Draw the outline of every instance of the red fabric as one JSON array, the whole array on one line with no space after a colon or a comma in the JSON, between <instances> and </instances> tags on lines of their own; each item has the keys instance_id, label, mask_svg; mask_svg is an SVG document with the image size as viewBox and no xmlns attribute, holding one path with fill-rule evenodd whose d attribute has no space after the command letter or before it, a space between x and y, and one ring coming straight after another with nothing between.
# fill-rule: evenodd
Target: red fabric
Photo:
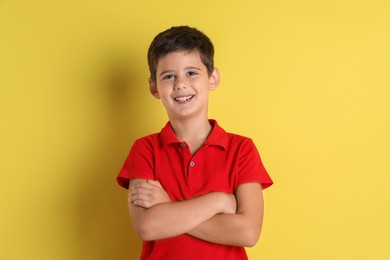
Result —
<instances>
[{"instance_id":1,"label":"red fabric","mask_svg":"<svg viewBox=\"0 0 390 260\"><path fill-rule=\"evenodd\" d=\"M272 181L265 169L253 141L245 137L225 132L214 120L210 120L213 130L204 145L192 156L186 143L181 143L176 137L168 122L159 134L153 134L137 140L134 144L117 178L117 183L127 189L131 178L139 178L159 181L173 201L185 200L216 191L228 193L234 193L239 184L251 182L261 183L264 189L272 185ZM200 240L187 235L182 235L174 238L155 241L144 241L142 259L209 259L211 255L214 260L247 259L244 248L239 247L219 245Z\"/></svg>"}]
</instances>

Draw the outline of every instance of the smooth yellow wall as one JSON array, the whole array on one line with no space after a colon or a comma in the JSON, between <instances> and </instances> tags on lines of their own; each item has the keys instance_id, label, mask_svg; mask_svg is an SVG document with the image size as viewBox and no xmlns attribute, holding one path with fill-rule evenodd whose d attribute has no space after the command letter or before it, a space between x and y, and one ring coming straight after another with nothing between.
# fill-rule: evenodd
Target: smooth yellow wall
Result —
<instances>
[{"instance_id":1,"label":"smooth yellow wall","mask_svg":"<svg viewBox=\"0 0 390 260\"><path fill-rule=\"evenodd\" d=\"M48 1L5 1L0 1L0 112L1 118L0 195L0 259L8 260L21 259L83 259L138 259L141 244L131 228L126 206L126 191L118 187L114 181L134 138L160 130L167 119L161 105L149 95L146 82L148 75L145 57L148 45L155 34L173 25L187 24L198 27L211 37L216 47L216 63L222 74L222 84L211 96L210 117L217 118L225 129L253 137L260 151L264 162L276 184L265 192L266 214L261 239L257 246L248 250L250 259L282 260L345 259L389 259L390 206L390 137L390 5L388 1L302 1L279 0L269 1L108 1Z\"/></svg>"}]
</instances>

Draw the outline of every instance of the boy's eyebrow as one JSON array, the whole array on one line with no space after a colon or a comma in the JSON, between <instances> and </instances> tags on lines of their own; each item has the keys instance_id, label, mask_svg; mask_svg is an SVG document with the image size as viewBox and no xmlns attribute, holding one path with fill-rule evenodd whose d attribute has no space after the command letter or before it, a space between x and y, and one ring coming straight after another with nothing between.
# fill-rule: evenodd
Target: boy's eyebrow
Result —
<instances>
[{"instance_id":1,"label":"boy's eyebrow","mask_svg":"<svg viewBox=\"0 0 390 260\"><path fill-rule=\"evenodd\" d=\"M186 70L191 69L201 70L202 69L197 67L191 66L185 68Z\"/></svg>"},{"instance_id":2,"label":"boy's eyebrow","mask_svg":"<svg viewBox=\"0 0 390 260\"><path fill-rule=\"evenodd\" d=\"M161 72L160 75L161 76L167 73L172 73L176 71L174 70L165 70ZM191 66L187 66L189 67L185 67L185 71L186 70L194 69L202 71L200 70L202 69L197 67Z\"/></svg>"},{"instance_id":3,"label":"boy's eyebrow","mask_svg":"<svg viewBox=\"0 0 390 260\"><path fill-rule=\"evenodd\" d=\"M171 70L164 70L166 71L162 71L160 74L160 76L161 76L167 73L171 73L175 71Z\"/></svg>"}]
</instances>

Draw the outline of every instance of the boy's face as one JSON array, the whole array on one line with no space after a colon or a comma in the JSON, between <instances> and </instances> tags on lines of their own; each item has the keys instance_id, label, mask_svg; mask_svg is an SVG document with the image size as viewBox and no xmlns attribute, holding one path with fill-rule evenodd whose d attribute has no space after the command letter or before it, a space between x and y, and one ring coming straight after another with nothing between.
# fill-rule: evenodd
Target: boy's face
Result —
<instances>
[{"instance_id":1,"label":"boy's face","mask_svg":"<svg viewBox=\"0 0 390 260\"><path fill-rule=\"evenodd\" d=\"M199 53L196 51L189 52L187 51L171 52L160 59L157 65L156 81L149 80L149 84L152 95L161 100L168 114L170 120L180 119L201 116L207 117L208 97L208 92L215 89L219 83L219 74L217 69L214 69L210 76L208 74L207 69L201 60Z\"/></svg>"}]
</instances>

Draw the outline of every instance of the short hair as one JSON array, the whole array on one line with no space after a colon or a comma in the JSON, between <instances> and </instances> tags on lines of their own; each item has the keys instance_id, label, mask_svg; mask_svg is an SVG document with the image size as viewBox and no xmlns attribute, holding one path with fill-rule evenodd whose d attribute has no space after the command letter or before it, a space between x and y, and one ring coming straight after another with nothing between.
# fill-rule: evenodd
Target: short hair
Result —
<instances>
[{"instance_id":1,"label":"short hair","mask_svg":"<svg viewBox=\"0 0 390 260\"><path fill-rule=\"evenodd\" d=\"M159 33L153 40L148 50L148 55L147 55L150 74L150 78L152 81L156 81L156 77L157 67L159 59L170 53L178 51L198 51L203 64L206 66L209 77L214 69L214 47L210 39L202 32L194 28L187 26L176 26Z\"/></svg>"}]
</instances>

